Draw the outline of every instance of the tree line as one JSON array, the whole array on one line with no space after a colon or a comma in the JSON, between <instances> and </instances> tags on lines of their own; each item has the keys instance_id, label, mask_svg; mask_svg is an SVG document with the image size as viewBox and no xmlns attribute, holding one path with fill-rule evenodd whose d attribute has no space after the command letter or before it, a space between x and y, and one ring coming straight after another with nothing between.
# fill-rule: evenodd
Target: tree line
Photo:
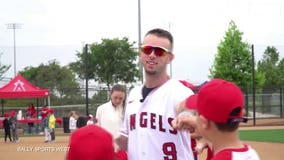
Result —
<instances>
[{"instance_id":1,"label":"tree line","mask_svg":"<svg viewBox=\"0 0 284 160\"><path fill-rule=\"evenodd\" d=\"M37 67L27 67L19 72L24 77L33 84L41 88L49 88L52 99L57 99L59 104L64 100L70 103L84 102L84 82L86 78L104 86L107 91L114 83L121 83L130 86L142 79L142 74L139 68L138 53L138 49L134 47L137 42L131 42L125 37L121 39L117 38L111 39L103 39L99 42L90 43L88 48L82 47L82 50L76 52L77 60L63 67L55 60L50 61L46 64L42 63ZM231 21L228 28L218 46L214 61L215 62L211 65L209 79L214 78L222 78L234 82L243 88L252 85L252 75L253 69L252 65L256 64L255 69L255 82L257 86L277 86L284 85L284 58L280 59L278 50L273 46L268 46L264 52L261 60L254 64L252 61L251 45L242 39L243 33L237 27L233 20ZM4 65L0 63L0 80L11 65ZM99 92L94 95L93 99L98 99L102 95L108 94Z\"/></svg>"}]
</instances>

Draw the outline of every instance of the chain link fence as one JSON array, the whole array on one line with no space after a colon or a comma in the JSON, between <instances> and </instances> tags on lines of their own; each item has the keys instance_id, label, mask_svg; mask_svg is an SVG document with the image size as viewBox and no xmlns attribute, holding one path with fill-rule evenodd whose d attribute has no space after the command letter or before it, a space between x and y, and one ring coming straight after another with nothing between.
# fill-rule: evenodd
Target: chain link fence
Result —
<instances>
[{"instance_id":1,"label":"chain link fence","mask_svg":"<svg viewBox=\"0 0 284 160\"><path fill-rule=\"evenodd\" d=\"M261 123L257 123L262 119L279 119L280 121L284 120L284 106L283 108L284 100L284 87L283 86L279 87L274 87L256 88L255 98L253 98L253 94L248 90L244 91L245 103L246 116L250 119L256 122L254 125L262 125ZM95 118L96 111L98 106L108 101L108 93L106 89L98 89L90 88L89 90L93 93L89 95L88 108L86 104L86 99L84 95L78 100L70 99L66 98L62 99L50 99L51 103L50 107L54 109L55 116L59 118L69 117L70 111L75 111L81 116L86 116L87 108L89 114L93 114ZM5 107L3 112L10 112L12 109L16 111L22 110L23 114L26 109L25 105L22 107ZM34 100L34 104L38 104L38 111L40 111L41 107L46 101L42 100L38 101ZM81 90L85 90L83 87ZM255 99L255 102L252 101ZM84 94L84 92L81 93Z\"/></svg>"}]
</instances>

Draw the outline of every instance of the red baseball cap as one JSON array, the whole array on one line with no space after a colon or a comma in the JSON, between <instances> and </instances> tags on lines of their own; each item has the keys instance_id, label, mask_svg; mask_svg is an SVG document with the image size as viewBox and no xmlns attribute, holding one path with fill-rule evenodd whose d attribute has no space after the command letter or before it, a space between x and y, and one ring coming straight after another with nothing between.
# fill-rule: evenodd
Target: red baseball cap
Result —
<instances>
[{"instance_id":1,"label":"red baseball cap","mask_svg":"<svg viewBox=\"0 0 284 160\"><path fill-rule=\"evenodd\" d=\"M179 80L179 82L180 82L185 86L193 90L193 91L197 91L198 89L198 87L185 80Z\"/></svg>"},{"instance_id":2,"label":"red baseball cap","mask_svg":"<svg viewBox=\"0 0 284 160\"><path fill-rule=\"evenodd\" d=\"M51 114L55 113L54 112L54 109L51 108L47 111Z\"/></svg>"},{"instance_id":3,"label":"red baseball cap","mask_svg":"<svg viewBox=\"0 0 284 160\"><path fill-rule=\"evenodd\" d=\"M72 133L69 144L69 150L67 154L67 160L101 160L99 159L108 160L114 160L115 154L114 155L113 140L111 134L102 128L96 125L88 125L78 129Z\"/></svg>"},{"instance_id":4,"label":"red baseball cap","mask_svg":"<svg viewBox=\"0 0 284 160\"><path fill-rule=\"evenodd\" d=\"M190 96L186 99L185 103L185 107L188 109L197 109L197 99L198 95L196 94L194 94Z\"/></svg>"},{"instance_id":5,"label":"red baseball cap","mask_svg":"<svg viewBox=\"0 0 284 160\"><path fill-rule=\"evenodd\" d=\"M197 95L198 95L197 100L197 109L200 115L202 115L206 118L215 122L220 123L242 122L246 122L248 120L245 118L243 118L243 114L244 100L243 94L240 88L232 82L227 81L222 79L213 79L202 87ZM234 116L230 116L231 112L236 108L240 108L241 110L238 115Z\"/></svg>"}]
</instances>

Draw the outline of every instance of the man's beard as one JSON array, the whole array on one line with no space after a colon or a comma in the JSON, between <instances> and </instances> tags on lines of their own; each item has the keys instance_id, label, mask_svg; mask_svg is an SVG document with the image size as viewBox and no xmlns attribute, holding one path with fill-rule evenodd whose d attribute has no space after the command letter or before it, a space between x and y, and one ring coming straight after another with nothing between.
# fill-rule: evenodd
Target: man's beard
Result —
<instances>
[{"instance_id":1,"label":"man's beard","mask_svg":"<svg viewBox=\"0 0 284 160\"><path fill-rule=\"evenodd\" d=\"M145 70L145 73L149 75L156 75L157 73L157 71L153 71Z\"/></svg>"}]
</instances>

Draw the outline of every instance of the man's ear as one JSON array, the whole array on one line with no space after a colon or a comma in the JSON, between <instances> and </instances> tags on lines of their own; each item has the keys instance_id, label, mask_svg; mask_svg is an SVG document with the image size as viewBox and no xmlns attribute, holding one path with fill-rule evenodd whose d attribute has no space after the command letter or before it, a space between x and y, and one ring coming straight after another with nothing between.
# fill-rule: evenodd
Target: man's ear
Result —
<instances>
[{"instance_id":1,"label":"man's ear","mask_svg":"<svg viewBox=\"0 0 284 160\"><path fill-rule=\"evenodd\" d=\"M167 64L170 64L174 58L174 54L172 53L170 53L168 57L168 61Z\"/></svg>"}]
</instances>

